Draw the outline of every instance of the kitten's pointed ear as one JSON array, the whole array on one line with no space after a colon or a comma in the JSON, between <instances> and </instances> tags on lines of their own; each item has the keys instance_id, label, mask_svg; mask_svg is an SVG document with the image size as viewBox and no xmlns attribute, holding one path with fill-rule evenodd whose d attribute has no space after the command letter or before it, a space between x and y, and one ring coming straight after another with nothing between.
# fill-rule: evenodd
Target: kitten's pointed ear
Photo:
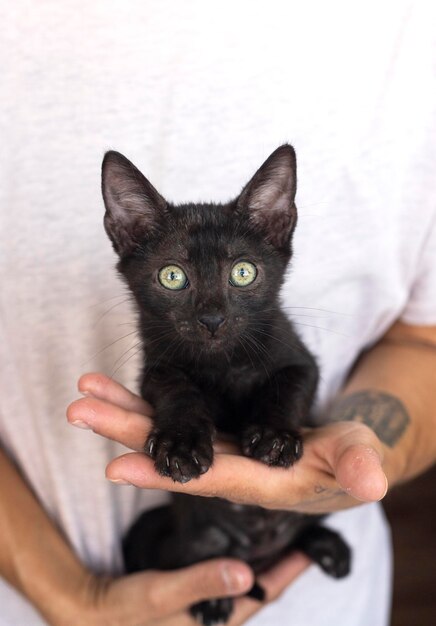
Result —
<instances>
[{"instance_id":1,"label":"kitten's pointed ear","mask_svg":"<svg viewBox=\"0 0 436 626\"><path fill-rule=\"evenodd\" d=\"M250 221L255 228L263 233L267 241L279 249L288 253L290 252L290 240L297 221L297 212L295 204L296 184L296 153L290 144L284 144L274 151L259 169L242 191L237 201L237 209L247 213Z\"/></svg>"},{"instance_id":2,"label":"kitten's pointed ear","mask_svg":"<svg viewBox=\"0 0 436 626\"><path fill-rule=\"evenodd\" d=\"M104 221L106 231L113 244L115 250L121 257L128 254L149 235L155 233L158 228L167 204L165 200L135 166L123 155L114 151L110 151L105 154L102 166L102 191L106 210Z\"/></svg>"}]
</instances>

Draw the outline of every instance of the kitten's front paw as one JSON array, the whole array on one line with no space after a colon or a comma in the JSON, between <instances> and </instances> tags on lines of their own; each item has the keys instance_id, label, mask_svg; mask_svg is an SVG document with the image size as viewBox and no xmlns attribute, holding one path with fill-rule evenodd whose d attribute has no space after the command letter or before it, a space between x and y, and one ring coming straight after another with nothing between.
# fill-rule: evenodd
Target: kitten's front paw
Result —
<instances>
[{"instance_id":1,"label":"kitten's front paw","mask_svg":"<svg viewBox=\"0 0 436 626\"><path fill-rule=\"evenodd\" d=\"M302 436L296 431L276 429L268 426L255 424L249 426L244 430L242 438L242 450L245 455L254 458L272 466L289 467L302 457L303 449Z\"/></svg>"},{"instance_id":2,"label":"kitten's front paw","mask_svg":"<svg viewBox=\"0 0 436 626\"><path fill-rule=\"evenodd\" d=\"M231 615L233 608L233 602L232 598L219 598L221 599L208 600L194 605L190 608L190 612L197 621L204 626L212 626L226 623Z\"/></svg>"},{"instance_id":3,"label":"kitten's front paw","mask_svg":"<svg viewBox=\"0 0 436 626\"><path fill-rule=\"evenodd\" d=\"M150 435L145 445L144 451L155 460L155 466L160 475L171 477L176 482L186 483L193 478L197 478L208 470L213 460L212 436L196 432L178 432L155 429Z\"/></svg>"}]
</instances>

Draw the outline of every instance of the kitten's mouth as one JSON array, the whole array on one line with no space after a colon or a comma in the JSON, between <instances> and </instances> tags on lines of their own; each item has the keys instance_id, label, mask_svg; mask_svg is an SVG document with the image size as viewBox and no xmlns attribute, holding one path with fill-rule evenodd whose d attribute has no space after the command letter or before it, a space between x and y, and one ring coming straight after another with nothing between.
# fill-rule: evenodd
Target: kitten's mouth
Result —
<instances>
[{"instance_id":1,"label":"kitten's mouth","mask_svg":"<svg viewBox=\"0 0 436 626\"><path fill-rule=\"evenodd\" d=\"M217 336L213 336L205 339L201 342L201 347L203 351L214 353L223 352L225 346L227 342L226 342L224 337Z\"/></svg>"},{"instance_id":2,"label":"kitten's mouth","mask_svg":"<svg viewBox=\"0 0 436 626\"><path fill-rule=\"evenodd\" d=\"M211 336L208 340L204 342L206 345L212 349L216 349L220 347L224 344L224 339L221 337Z\"/></svg>"},{"instance_id":3,"label":"kitten's mouth","mask_svg":"<svg viewBox=\"0 0 436 626\"><path fill-rule=\"evenodd\" d=\"M198 333L193 330L183 326L179 331L180 335L182 335L183 339L193 347L203 351L218 352L224 349L225 345L229 343L229 337L221 333L215 334L203 332Z\"/></svg>"}]
</instances>

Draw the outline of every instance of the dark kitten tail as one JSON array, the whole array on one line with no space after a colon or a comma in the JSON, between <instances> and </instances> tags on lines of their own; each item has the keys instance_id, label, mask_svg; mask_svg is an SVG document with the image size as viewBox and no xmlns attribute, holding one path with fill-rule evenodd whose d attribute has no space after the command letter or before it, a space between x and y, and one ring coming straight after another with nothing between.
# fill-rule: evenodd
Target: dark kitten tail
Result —
<instances>
[{"instance_id":1,"label":"dark kitten tail","mask_svg":"<svg viewBox=\"0 0 436 626\"><path fill-rule=\"evenodd\" d=\"M325 527L316 525L311 525L304 530L299 536L295 544L295 548L300 550L308 556L324 570L329 575L335 578L342 578L349 574L351 567L351 551L349 547L339 534Z\"/></svg>"}]
</instances>

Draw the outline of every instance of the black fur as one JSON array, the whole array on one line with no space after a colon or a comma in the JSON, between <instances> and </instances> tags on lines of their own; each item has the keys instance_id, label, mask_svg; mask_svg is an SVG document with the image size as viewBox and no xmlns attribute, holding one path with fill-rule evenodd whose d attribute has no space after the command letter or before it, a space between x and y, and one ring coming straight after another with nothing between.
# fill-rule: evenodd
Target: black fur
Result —
<instances>
[{"instance_id":1,"label":"black fur","mask_svg":"<svg viewBox=\"0 0 436 626\"><path fill-rule=\"evenodd\" d=\"M141 336L146 357L140 393L155 407L154 427L144 449L154 460L158 473L183 483L206 473L213 461L213 441L217 431L233 435L240 443L242 453L272 466L287 468L299 459L304 451L300 428L307 423L319 375L315 361L280 308L279 293L291 252L291 243L297 217L295 204L296 180L295 152L291 146L283 145L271 155L236 199L224 205L206 204L170 205L121 153L107 152L103 164L103 194L106 206L105 227L120 258L118 269L133 293L138 306ZM125 565L130 572L148 568L171 569L225 554L247 561L257 574L271 566L297 544L331 574L340 577L349 571L349 551L341 538L315 524L321 517L235 505L223 500L176 495L171 506L142 515L124 540ZM204 625L226 621L231 612L231 599L197 604L191 611ZM181 267L188 280L178 291L165 288L159 281L160 270L167 265ZM248 262L258 272L253 283L238 287L230 281L231 270L238 261ZM257 584L250 595L261 599L262 591Z\"/></svg>"}]
</instances>

